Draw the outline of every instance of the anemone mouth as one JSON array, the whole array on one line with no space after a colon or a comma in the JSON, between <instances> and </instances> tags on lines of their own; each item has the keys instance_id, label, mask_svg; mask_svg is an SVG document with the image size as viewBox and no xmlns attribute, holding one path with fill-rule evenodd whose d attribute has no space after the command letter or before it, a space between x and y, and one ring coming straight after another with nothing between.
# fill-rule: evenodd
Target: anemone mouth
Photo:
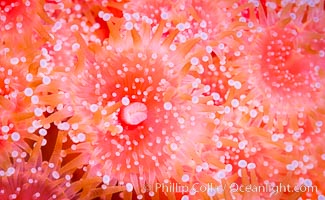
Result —
<instances>
[{"instance_id":1,"label":"anemone mouth","mask_svg":"<svg viewBox=\"0 0 325 200\"><path fill-rule=\"evenodd\" d=\"M145 121L148 117L148 111L147 107L144 103L138 102L133 102L126 105L122 108L121 109L120 116L119 114L121 122L128 126L134 127Z\"/></svg>"}]
</instances>

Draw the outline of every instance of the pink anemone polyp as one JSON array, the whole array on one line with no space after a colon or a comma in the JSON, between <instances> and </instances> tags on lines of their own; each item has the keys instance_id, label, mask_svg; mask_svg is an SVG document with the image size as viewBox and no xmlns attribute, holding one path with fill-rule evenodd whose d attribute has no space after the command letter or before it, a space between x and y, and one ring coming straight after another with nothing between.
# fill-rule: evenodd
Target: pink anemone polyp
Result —
<instances>
[{"instance_id":1,"label":"pink anemone polyp","mask_svg":"<svg viewBox=\"0 0 325 200\"><path fill-rule=\"evenodd\" d=\"M266 128L275 128L280 131L289 130L296 130L309 120L314 123L322 118L322 112L320 108L324 101L324 69L322 66L324 62L323 50L319 47L324 45L324 35L320 29L316 30L311 30L309 25L314 24L314 20L313 16L318 13L317 20L321 20L323 17L318 11L323 4L318 4L308 8L302 4L282 4L289 10L293 9L291 15L287 12L282 12L276 13L272 6L276 4L267 3L267 13L263 12L262 5L257 4L259 13L258 18L250 18L243 36L242 44L244 48L240 53L246 56L240 57L233 62L240 66L242 65L248 67L236 67L233 74L233 81L239 81L241 86L235 93L236 99L242 99L237 106L247 116L242 121L249 119L250 123L260 124Z\"/></svg>"},{"instance_id":2,"label":"pink anemone polyp","mask_svg":"<svg viewBox=\"0 0 325 200\"><path fill-rule=\"evenodd\" d=\"M141 189L146 183L152 188L154 182L167 180L175 173L174 164L179 162L180 166L191 164L191 157L195 156L195 152L190 150L190 145L194 145L190 138L198 137L206 132L207 121L206 116L200 108L200 104L192 104L185 95L175 93L190 67L190 57L189 53L199 39L194 39L178 44L172 42L178 30L170 30L172 33L163 39L164 21L157 27L155 33L145 21L140 27L139 32L143 31L146 36L140 36L131 26L131 22L124 22L126 30L118 31L119 26L110 24L111 38L105 42L103 48L94 47L96 63L89 63L84 72L79 75L79 80L75 80L74 88L78 88L75 94L76 103L80 103L88 107L90 112L94 113L94 117L97 122L91 129L95 130L96 134L86 133L96 139L92 144L96 153L92 155L90 165L94 166L90 170L99 168L103 177L110 176L112 181L117 180L120 184L129 183L138 194L143 193ZM172 178L180 180L179 174ZM111 184L105 180L105 184Z\"/></svg>"}]
</instances>

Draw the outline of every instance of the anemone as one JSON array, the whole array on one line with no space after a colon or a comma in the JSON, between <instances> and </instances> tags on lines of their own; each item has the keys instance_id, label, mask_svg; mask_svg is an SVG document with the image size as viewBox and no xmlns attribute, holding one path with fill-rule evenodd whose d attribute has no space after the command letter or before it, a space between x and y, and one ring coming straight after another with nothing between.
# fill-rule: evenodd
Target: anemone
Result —
<instances>
[{"instance_id":1,"label":"anemone","mask_svg":"<svg viewBox=\"0 0 325 200\"><path fill-rule=\"evenodd\" d=\"M208 114L200 104L194 106L185 95L180 95L175 92L182 89L180 85L188 70L191 56L190 51L198 40L193 39L178 45L173 44L173 40L178 31L172 29L172 33L164 39L160 39L165 27L164 21L152 32L150 25L145 22L137 31L128 20L120 25L109 23L111 36L102 46L94 47L95 63L88 62L83 72L78 75L78 80L73 82L75 106L84 107L82 112L84 116L94 119L94 126L89 128L95 133L85 133L86 137L92 138L91 145L94 150L90 163L92 167L88 170L100 169L100 174L105 184L109 185L110 181L105 180L108 175L112 181L116 180L127 185L127 191L131 192L133 188L141 196L141 189L146 184L152 188L155 182L161 182L172 177L177 180L181 178L175 172L173 163L177 163L181 166L190 165L192 157L195 152L187 153L193 144L188 137L200 138L208 129ZM125 29L120 32L121 27ZM202 120L198 116L202 115Z\"/></svg>"},{"instance_id":2,"label":"anemone","mask_svg":"<svg viewBox=\"0 0 325 200\"><path fill-rule=\"evenodd\" d=\"M252 122L273 129L296 131L301 124L308 123L307 118L314 124L323 117L322 107L324 98L324 74L323 64L324 62L323 51L320 47L324 45L324 41L323 32L319 30L311 30L309 27L317 21L321 21L323 18L322 12L324 12L321 3L313 5L288 3L283 5L280 11L275 11L276 4L268 3L266 6L267 11L263 10L262 5L258 4L258 17L247 20L247 29L243 28L244 33L242 37L244 49L241 53L244 55L238 59L233 61L233 65L237 66L233 77L234 81L239 81L242 86L238 91L237 98L241 95L242 100L239 107L243 108ZM320 14L315 17L315 13ZM305 41L311 41L306 44Z\"/></svg>"},{"instance_id":3,"label":"anemone","mask_svg":"<svg viewBox=\"0 0 325 200\"><path fill-rule=\"evenodd\" d=\"M0 197L3 199L73 199L86 199L80 191L85 184L79 184L83 181L73 180L75 168L70 166L71 162L62 163L62 158L60 154L62 143L63 135L62 131L53 142L55 144L46 161L44 157L46 149L46 140L43 133L39 136L35 135L27 140L22 141L26 144L13 148L16 146L15 141L7 143L13 147L11 151L6 153L0 152L3 159L0 166Z\"/></svg>"}]
</instances>

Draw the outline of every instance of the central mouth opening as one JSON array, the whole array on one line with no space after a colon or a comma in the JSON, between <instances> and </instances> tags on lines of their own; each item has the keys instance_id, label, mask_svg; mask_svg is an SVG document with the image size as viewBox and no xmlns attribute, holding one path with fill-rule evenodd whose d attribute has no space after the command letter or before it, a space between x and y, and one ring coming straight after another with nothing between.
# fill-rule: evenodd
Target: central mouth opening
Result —
<instances>
[{"instance_id":1,"label":"central mouth opening","mask_svg":"<svg viewBox=\"0 0 325 200\"><path fill-rule=\"evenodd\" d=\"M138 102L133 102L124 107L121 112L121 118L124 123L128 125L133 125L131 126L137 125L141 123L145 120L147 119L148 112L147 107L144 103Z\"/></svg>"}]
</instances>

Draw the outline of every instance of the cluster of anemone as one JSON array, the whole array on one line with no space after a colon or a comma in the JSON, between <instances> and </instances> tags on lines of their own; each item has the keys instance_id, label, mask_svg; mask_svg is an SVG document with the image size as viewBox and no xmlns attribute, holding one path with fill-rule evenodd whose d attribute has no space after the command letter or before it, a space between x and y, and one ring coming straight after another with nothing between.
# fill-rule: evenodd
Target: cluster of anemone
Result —
<instances>
[{"instance_id":1,"label":"cluster of anemone","mask_svg":"<svg viewBox=\"0 0 325 200\"><path fill-rule=\"evenodd\" d=\"M96 1L84 0L14 0L0 2L0 199L183 199L325 199L325 152L324 148L325 90L325 5L323 0L293 1L232 0L228 1L196 0L165 1L133 0ZM281 185L304 188L300 191L252 191L252 187ZM233 185L244 186L247 190L234 190ZM182 186L183 190L179 190L173 185Z\"/></svg>"}]
</instances>

